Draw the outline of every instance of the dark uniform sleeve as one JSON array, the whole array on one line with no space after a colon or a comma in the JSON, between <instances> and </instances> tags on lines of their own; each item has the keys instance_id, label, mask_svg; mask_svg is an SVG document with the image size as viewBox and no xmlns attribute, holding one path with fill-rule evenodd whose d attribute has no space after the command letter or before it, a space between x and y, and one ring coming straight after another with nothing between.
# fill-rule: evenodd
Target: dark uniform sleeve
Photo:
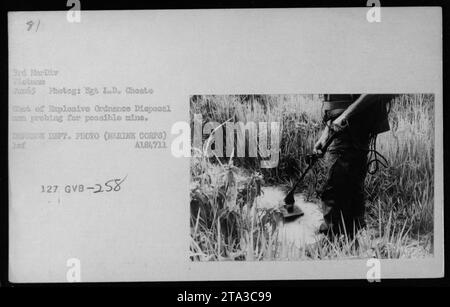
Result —
<instances>
[{"instance_id":1,"label":"dark uniform sleeve","mask_svg":"<svg viewBox=\"0 0 450 307\"><path fill-rule=\"evenodd\" d=\"M388 117L388 106L395 97L395 95L389 94L380 94L378 95L374 95L376 100L370 108L364 112L363 116L368 120L369 125L368 127L370 134L374 135L382 133L390 130L389 122Z\"/></svg>"}]
</instances>

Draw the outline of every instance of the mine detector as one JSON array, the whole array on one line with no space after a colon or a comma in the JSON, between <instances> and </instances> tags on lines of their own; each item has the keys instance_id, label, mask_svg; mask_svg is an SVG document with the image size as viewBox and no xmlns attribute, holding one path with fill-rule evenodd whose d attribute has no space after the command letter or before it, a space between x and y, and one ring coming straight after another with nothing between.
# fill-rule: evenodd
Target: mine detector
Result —
<instances>
[{"instance_id":1,"label":"mine detector","mask_svg":"<svg viewBox=\"0 0 450 307\"><path fill-rule=\"evenodd\" d=\"M306 156L306 160L307 166L305 170L301 174L299 178L284 199L284 206L282 206L280 210L282 214L283 218L285 222L291 222L304 215L303 211L299 207L295 206L295 199L294 197L295 191L298 186L303 180L306 175L309 171L314 166L318 159L323 157L328 148L335 138L340 132L330 129L330 133L328 138L325 144L321 149L322 153L320 154L313 153Z\"/></svg>"}]
</instances>

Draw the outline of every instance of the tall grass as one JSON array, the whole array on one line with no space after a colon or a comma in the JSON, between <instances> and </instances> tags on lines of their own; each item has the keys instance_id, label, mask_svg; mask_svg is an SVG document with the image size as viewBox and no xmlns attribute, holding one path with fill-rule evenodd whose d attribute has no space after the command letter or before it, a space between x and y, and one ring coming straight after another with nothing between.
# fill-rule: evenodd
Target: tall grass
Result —
<instances>
[{"instance_id":1,"label":"tall grass","mask_svg":"<svg viewBox=\"0 0 450 307\"><path fill-rule=\"evenodd\" d=\"M413 94L398 96L393 103L389 118L391 130L378 136L377 149L389 160L389 167L380 169L375 175L367 175L366 182L368 229L351 240L347 237L337 237L332 241L326 240L302 250L296 250L277 242L277 223L281 217L277 209L257 209L255 202L263 185L277 185L289 187L291 182L306 165L305 156L310 152L323 127L321 116L321 101L317 95L250 95L192 96L190 102L191 116L201 113L204 123L214 121L220 123L227 121L238 122L279 122L281 126L280 161L276 168L268 169L261 168L259 158L209 158L204 154L191 158L191 260L264 260L287 259L324 259L364 257L376 256L381 258L422 257L432 254L433 231L434 153L434 96L427 94ZM318 201L316 189L324 180L324 167L320 162L304 181L303 191L309 200ZM207 142L209 135L203 135L203 143ZM200 152L204 152L204 148L196 148Z\"/></svg>"}]
</instances>

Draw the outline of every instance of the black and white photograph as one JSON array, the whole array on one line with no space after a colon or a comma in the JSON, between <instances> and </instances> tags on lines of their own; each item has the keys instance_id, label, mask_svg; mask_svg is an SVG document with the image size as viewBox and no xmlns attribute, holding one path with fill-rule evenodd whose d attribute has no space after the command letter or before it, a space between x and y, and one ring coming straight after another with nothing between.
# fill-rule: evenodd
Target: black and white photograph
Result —
<instances>
[{"instance_id":1,"label":"black and white photograph","mask_svg":"<svg viewBox=\"0 0 450 307\"><path fill-rule=\"evenodd\" d=\"M244 260L249 261L348 259L374 257L382 259L403 259L433 257L434 155L434 94L338 94L300 95L193 95L190 100L193 152L191 163L191 232L190 259L196 261Z\"/></svg>"}]
</instances>

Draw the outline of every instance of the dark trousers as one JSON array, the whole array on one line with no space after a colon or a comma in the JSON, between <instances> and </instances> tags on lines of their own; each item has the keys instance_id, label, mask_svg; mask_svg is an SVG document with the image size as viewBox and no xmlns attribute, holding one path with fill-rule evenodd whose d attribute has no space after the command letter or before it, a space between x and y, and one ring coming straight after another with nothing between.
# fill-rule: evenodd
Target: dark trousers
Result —
<instances>
[{"instance_id":1,"label":"dark trousers","mask_svg":"<svg viewBox=\"0 0 450 307\"><path fill-rule=\"evenodd\" d=\"M365 200L364 183L367 171L367 151L354 148L348 147L346 148L334 148L326 153L325 160L327 171L327 177L321 192L321 197L325 222L328 226L328 230L335 234L347 233L350 237L359 229L365 226L364 216L365 212Z\"/></svg>"}]
</instances>

